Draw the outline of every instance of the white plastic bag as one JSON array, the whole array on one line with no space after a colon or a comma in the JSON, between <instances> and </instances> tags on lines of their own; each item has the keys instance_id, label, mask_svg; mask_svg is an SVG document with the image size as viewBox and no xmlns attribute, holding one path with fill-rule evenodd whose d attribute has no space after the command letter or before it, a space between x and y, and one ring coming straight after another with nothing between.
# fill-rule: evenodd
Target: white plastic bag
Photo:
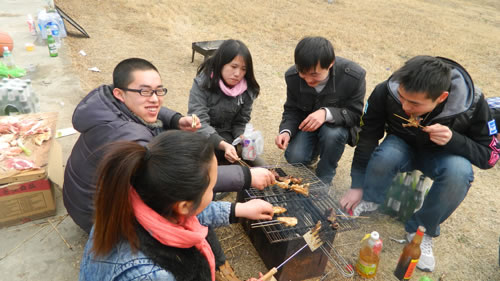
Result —
<instances>
[{"instance_id":1,"label":"white plastic bag","mask_svg":"<svg viewBox=\"0 0 500 281\"><path fill-rule=\"evenodd\" d=\"M258 155L262 154L264 142L263 141L263 137L260 131L255 131L251 123L247 123L245 129L242 139L238 137L233 141L232 145L236 145L242 142L242 158L245 160L254 161Z\"/></svg>"}]
</instances>

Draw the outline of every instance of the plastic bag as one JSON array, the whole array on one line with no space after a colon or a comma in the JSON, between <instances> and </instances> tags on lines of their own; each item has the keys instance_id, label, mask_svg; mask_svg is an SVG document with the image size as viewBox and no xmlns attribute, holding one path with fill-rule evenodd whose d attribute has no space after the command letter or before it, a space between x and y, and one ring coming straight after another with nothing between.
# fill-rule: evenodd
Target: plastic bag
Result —
<instances>
[{"instance_id":1,"label":"plastic bag","mask_svg":"<svg viewBox=\"0 0 500 281\"><path fill-rule=\"evenodd\" d=\"M260 131L254 130L252 124L247 123L244 131L243 138L237 137L232 143L232 145L236 145L242 142L242 158L245 160L254 161L258 155L262 154L264 144L263 137Z\"/></svg>"}]
</instances>

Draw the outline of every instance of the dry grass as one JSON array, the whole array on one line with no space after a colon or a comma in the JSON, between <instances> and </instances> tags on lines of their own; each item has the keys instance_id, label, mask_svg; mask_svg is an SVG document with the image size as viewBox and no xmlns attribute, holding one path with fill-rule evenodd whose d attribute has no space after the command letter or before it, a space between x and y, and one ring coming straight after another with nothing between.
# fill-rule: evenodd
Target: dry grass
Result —
<instances>
[{"instance_id":1,"label":"dry grass","mask_svg":"<svg viewBox=\"0 0 500 281\"><path fill-rule=\"evenodd\" d=\"M108 1L91 0L87 1L67 0L57 4L86 29L92 39L70 37L65 40L73 57L74 68L79 73L83 90L90 90L103 83L110 83L112 69L120 60L134 56L149 59L158 67L169 90L165 105L182 113L186 113L188 95L196 69L203 58L197 53L195 62L191 64L191 42L196 41L235 38L245 41L252 53L257 77L263 91L254 106L252 124L264 133L265 141L265 158L270 160L279 157L279 150L274 147L274 137L277 132L285 96L284 72L293 62L293 50L299 39L307 35L320 35L328 38L333 42L337 55L356 61L367 70L367 98L376 84L384 80L406 60L418 54L437 55L452 58L466 67L477 85L489 96L497 95L500 84L500 2L496 0L461 0L435 1L425 0L361 0L357 1L337 0L330 6L326 0L184 1L146 1L130 0ZM442 236L435 240L436 273L427 274L417 271L415 280L425 275L437 280L442 273L446 273L446 280L499 280L498 257L499 216L500 198L497 188L500 170L496 167L487 171L476 170L476 179L465 201L442 226ZM404 236L403 225L378 214L372 220L362 221L362 229L340 235L337 240L339 250L349 259L356 260L357 243L365 233L378 229L385 242L377 280L390 280L402 246L389 241L388 236ZM265 269L238 225L218 231L228 256L241 278L248 278ZM335 193L339 196L350 186L349 171L353 148L346 148L334 184ZM99 67L103 72L94 74L86 69L93 66ZM84 58L77 54L82 48L88 55ZM342 279L334 272L329 276L334 280ZM70 27L71 32L78 33Z\"/></svg>"}]
</instances>

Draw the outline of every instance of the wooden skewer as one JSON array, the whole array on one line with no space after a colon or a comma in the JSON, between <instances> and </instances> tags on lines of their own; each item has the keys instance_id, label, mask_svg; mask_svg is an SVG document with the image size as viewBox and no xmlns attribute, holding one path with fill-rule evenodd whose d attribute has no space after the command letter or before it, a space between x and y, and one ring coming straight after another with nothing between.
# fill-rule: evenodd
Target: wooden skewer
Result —
<instances>
[{"instance_id":1,"label":"wooden skewer","mask_svg":"<svg viewBox=\"0 0 500 281\"><path fill-rule=\"evenodd\" d=\"M348 215L336 214L338 215L334 215L338 217L354 218L358 218L367 219L371 217L363 216L352 216Z\"/></svg>"},{"instance_id":2,"label":"wooden skewer","mask_svg":"<svg viewBox=\"0 0 500 281\"><path fill-rule=\"evenodd\" d=\"M410 120L398 115L399 114L395 114L395 112L393 115L409 123L412 123ZM419 124L417 124L419 128L423 128L425 127Z\"/></svg>"},{"instance_id":3,"label":"wooden skewer","mask_svg":"<svg viewBox=\"0 0 500 281\"><path fill-rule=\"evenodd\" d=\"M279 156L277 161L274 167L274 169L276 169L281 161L282 158L285 152L285 149L283 149Z\"/></svg>"},{"instance_id":4,"label":"wooden skewer","mask_svg":"<svg viewBox=\"0 0 500 281\"><path fill-rule=\"evenodd\" d=\"M63 241L70 250L73 250L72 246L69 244L59 231L56 226L52 223L50 219L48 219L48 221L52 227L58 234Z\"/></svg>"},{"instance_id":5,"label":"wooden skewer","mask_svg":"<svg viewBox=\"0 0 500 281\"><path fill-rule=\"evenodd\" d=\"M243 160L239 159L240 160L237 160L240 165L245 166L249 168L251 168L250 165L249 165L245 162Z\"/></svg>"},{"instance_id":6,"label":"wooden skewer","mask_svg":"<svg viewBox=\"0 0 500 281\"><path fill-rule=\"evenodd\" d=\"M45 226L41 227L35 232L30 236L28 237L18 244L13 248L7 252L4 256L0 258L0 261L4 259L8 256L14 252L20 247L35 236L41 231L45 229L48 225L49 224L45 224Z\"/></svg>"}]
</instances>

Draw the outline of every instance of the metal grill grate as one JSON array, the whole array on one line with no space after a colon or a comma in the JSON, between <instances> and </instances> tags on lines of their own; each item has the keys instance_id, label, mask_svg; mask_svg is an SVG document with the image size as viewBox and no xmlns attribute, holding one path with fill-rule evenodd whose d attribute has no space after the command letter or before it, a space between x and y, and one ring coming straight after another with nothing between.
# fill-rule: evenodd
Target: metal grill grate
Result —
<instances>
[{"instance_id":1,"label":"metal grill grate","mask_svg":"<svg viewBox=\"0 0 500 281\"><path fill-rule=\"evenodd\" d=\"M330 224L327 220L329 211L332 207L338 215L345 215L335 202L328 192L329 188L323 183L307 168L301 164L285 164L274 168L277 173L281 176L290 176L302 178L302 183L310 183L309 192L309 196L305 196L289 189L283 189L275 185L261 191L253 188L246 191L248 196L246 200L258 198L265 200L275 206L280 206L286 208L287 212L274 216L295 217L299 220L295 227L288 227L281 224L276 224L262 227L269 242L274 243L284 241L289 241L299 239L319 221L325 226ZM337 219L339 226L335 231L329 226L325 234L334 238L337 231L342 232L358 228L358 225L354 219L347 217L338 216Z\"/></svg>"}]
</instances>

